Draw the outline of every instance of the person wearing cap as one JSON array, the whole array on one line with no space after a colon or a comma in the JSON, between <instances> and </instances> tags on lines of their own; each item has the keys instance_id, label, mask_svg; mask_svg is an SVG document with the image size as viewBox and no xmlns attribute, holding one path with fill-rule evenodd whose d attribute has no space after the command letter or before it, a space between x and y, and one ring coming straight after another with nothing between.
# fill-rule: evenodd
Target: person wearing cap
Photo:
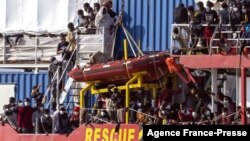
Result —
<instances>
[{"instance_id":1,"label":"person wearing cap","mask_svg":"<svg viewBox=\"0 0 250 141\"><path fill-rule=\"evenodd\" d=\"M87 33L87 29L89 24L88 17L86 16L84 16L82 8L81 10L80 8L77 12L78 17L77 18L77 27L76 28L82 33Z\"/></svg>"},{"instance_id":2,"label":"person wearing cap","mask_svg":"<svg viewBox=\"0 0 250 141\"><path fill-rule=\"evenodd\" d=\"M32 115L34 111L34 109L30 106L31 102L30 104L30 99L28 98L27 97L24 101L24 106L19 112L20 115L18 116L20 116L18 120L18 122L19 130L23 133L33 133L32 117Z\"/></svg>"},{"instance_id":3,"label":"person wearing cap","mask_svg":"<svg viewBox=\"0 0 250 141\"><path fill-rule=\"evenodd\" d=\"M100 3L94 3L94 14L96 15L100 9L101 7Z\"/></svg>"},{"instance_id":4,"label":"person wearing cap","mask_svg":"<svg viewBox=\"0 0 250 141\"><path fill-rule=\"evenodd\" d=\"M62 134L68 134L70 132L69 125L69 120L68 115L65 108L63 107L61 107L59 111L55 116L54 119L55 127L54 129L55 133Z\"/></svg>"},{"instance_id":5,"label":"person wearing cap","mask_svg":"<svg viewBox=\"0 0 250 141\"><path fill-rule=\"evenodd\" d=\"M86 2L86 3L83 4L83 11L84 13L83 14L88 17L88 16L92 16L90 15L91 13L90 12L94 10L90 7L90 4Z\"/></svg>"},{"instance_id":6,"label":"person wearing cap","mask_svg":"<svg viewBox=\"0 0 250 141\"><path fill-rule=\"evenodd\" d=\"M205 12L206 8L204 7L204 3L201 1L200 1L196 4L197 8L196 7L197 11L197 14L201 14L201 15Z\"/></svg>"},{"instance_id":7,"label":"person wearing cap","mask_svg":"<svg viewBox=\"0 0 250 141\"><path fill-rule=\"evenodd\" d=\"M218 24L219 22L219 18L217 12L211 8L215 5L212 2L208 1L207 1L206 5L206 9L203 15L202 16L202 23L204 23L208 24L208 26L205 27L203 32L204 34L204 35L206 42L206 47L209 47L210 41L214 31L215 27L211 27L210 25L213 24Z\"/></svg>"},{"instance_id":8,"label":"person wearing cap","mask_svg":"<svg viewBox=\"0 0 250 141\"><path fill-rule=\"evenodd\" d=\"M4 111L2 119L3 121L1 122L5 123L8 123L12 128L16 130L18 129L17 118L17 113L15 109L9 104L5 105L4 104L3 109Z\"/></svg>"},{"instance_id":9,"label":"person wearing cap","mask_svg":"<svg viewBox=\"0 0 250 141\"><path fill-rule=\"evenodd\" d=\"M43 105L42 104L38 104L36 110L33 112L32 117L32 124L35 129L35 133L43 133L42 130L40 118L42 117L43 113Z\"/></svg>"},{"instance_id":10,"label":"person wearing cap","mask_svg":"<svg viewBox=\"0 0 250 141\"><path fill-rule=\"evenodd\" d=\"M75 108L74 106L74 111L73 112L70 116L70 127L74 130L78 128L79 127L80 119L79 113L80 109L79 105L78 107L77 105Z\"/></svg>"},{"instance_id":11,"label":"person wearing cap","mask_svg":"<svg viewBox=\"0 0 250 141\"><path fill-rule=\"evenodd\" d=\"M43 116L42 114L41 120L42 132L44 132L46 134L52 133L52 118L49 113L49 109L44 109Z\"/></svg>"},{"instance_id":12,"label":"person wearing cap","mask_svg":"<svg viewBox=\"0 0 250 141\"><path fill-rule=\"evenodd\" d=\"M60 34L60 41L57 46L57 53L59 56L60 54L63 60L63 58L64 54L67 49L69 44L66 40L65 36L62 32L62 34ZM68 60L70 56L66 58L68 59L66 60Z\"/></svg>"},{"instance_id":13,"label":"person wearing cap","mask_svg":"<svg viewBox=\"0 0 250 141\"><path fill-rule=\"evenodd\" d=\"M235 25L243 23L245 19L244 16L244 14L240 8L240 5L236 3L233 3L232 6L232 11L230 13L230 22L233 33L233 38L237 38L238 35L235 32L240 30L241 27L238 27Z\"/></svg>"},{"instance_id":14,"label":"person wearing cap","mask_svg":"<svg viewBox=\"0 0 250 141\"><path fill-rule=\"evenodd\" d=\"M59 76L60 78L62 74L62 66L60 62L54 57L51 57L51 64L49 66L48 70L48 74L49 86L51 87L50 91L51 90L52 103L56 103L57 95L57 81L60 81L56 79L58 78L58 77L54 75L58 74L57 73L57 71L59 72ZM62 86L63 81L62 80L59 84L59 93L61 92Z\"/></svg>"},{"instance_id":15,"label":"person wearing cap","mask_svg":"<svg viewBox=\"0 0 250 141\"><path fill-rule=\"evenodd\" d=\"M203 23L212 24L217 24L219 22L219 18L217 12L211 8L215 6L214 5L212 2L208 1L207 0L206 6L206 10L205 10L203 15L202 16L202 21Z\"/></svg>"},{"instance_id":16,"label":"person wearing cap","mask_svg":"<svg viewBox=\"0 0 250 141\"><path fill-rule=\"evenodd\" d=\"M225 2L221 4L221 8L222 8L219 12L218 14L220 19L220 24L229 24L229 15L230 13L229 12L227 2L226 4Z\"/></svg>"},{"instance_id":17,"label":"person wearing cap","mask_svg":"<svg viewBox=\"0 0 250 141\"><path fill-rule=\"evenodd\" d=\"M17 120L18 106L16 103L16 99L14 97L10 97L9 100L9 104L8 104L10 112L12 112L12 115L15 120Z\"/></svg>"}]
</instances>

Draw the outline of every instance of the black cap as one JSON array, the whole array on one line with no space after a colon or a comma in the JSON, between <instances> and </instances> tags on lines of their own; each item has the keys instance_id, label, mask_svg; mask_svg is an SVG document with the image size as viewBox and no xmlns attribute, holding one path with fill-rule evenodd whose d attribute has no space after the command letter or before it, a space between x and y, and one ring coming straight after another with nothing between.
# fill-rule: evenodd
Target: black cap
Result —
<instances>
[{"instance_id":1,"label":"black cap","mask_svg":"<svg viewBox=\"0 0 250 141\"><path fill-rule=\"evenodd\" d=\"M54 62L56 59L53 55L51 58L51 62Z\"/></svg>"},{"instance_id":2,"label":"black cap","mask_svg":"<svg viewBox=\"0 0 250 141\"><path fill-rule=\"evenodd\" d=\"M204 7L204 3L201 1L200 1L196 4L200 7Z\"/></svg>"},{"instance_id":3,"label":"black cap","mask_svg":"<svg viewBox=\"0 0 250 141\"><path fill-rule=\"evenodd\" d=\"M185 6L182 2L181 4L180 2L179 7L184 7Z\"/></svg>"},{"instance_id":4,"label":"black cap","mask_svg":"<svg viewBox=\"0 0 250 141\"><path fill-rule=\"evenodd\" d=\"M211 7L215 6L214 5L212 2L208 1L207 0L206 6Z\"/></svg>"},{"instance_id":5,"label":"black cap","mask_svg":"<svg viewBox=\"0 0 250 141\"><path fill-rule=\"evenodd\" d=\"M222 8L227 8L228 7L227 3L223 2L221 5Z\"/></svg>"},{"instance_id":6,"label":"black cap","mask_svg":"<svg viewBox=\"0 0 250 141\"><path fill-rule=\"evenodd\" d=\"M89 3L85 3L84 2L83 7L90 7Z\"/></svg>"},{"instance_id":7,"label":"black cap","mask_svg":"<svg viewBox=\"0 0 250 141\"><path fill-rule=\"evenodd\" d=\"M25 101L26 102L30 102L30 99L29 98L25 98L24 102Z\"/></svg>"},{"instance_id":8,"label":"black cap","mask_svg":"<svg viewBox=\"0 0 250 141\"><path fill-rule=\"evenodd\" d=\"M14 103L15 102L15 98L14 97L10 97L9 99L9 103Z\"/></svg>"},{"instance_id":9,"label":"black cap","mask_svg":"<svg viewBox=\"0 0 250 141\"><path fill-rule=\"evenodd\" d=\"M192 6L188 6L187 10L188 8L188 11L194 11L194 7Z\"/></svg>"},{"instance_id":10,"label":"black cap","mask_svg":"<svg viewBox=\"0 0 250 141\"><path fill-rule=\"evenodd\" d=\"M94 3L94 7L100 7L100 3Z\"/></svg>"},{"instance_id":11,"label":"black cap","mask_svg":"<svg viewBox=\"0 0 250 141\"><path fill-rule=\"evenodd\" d=\"M60 111L66 111L66 110L63 106L62 108L61 106Z\"/></svg>"}]
</instances>

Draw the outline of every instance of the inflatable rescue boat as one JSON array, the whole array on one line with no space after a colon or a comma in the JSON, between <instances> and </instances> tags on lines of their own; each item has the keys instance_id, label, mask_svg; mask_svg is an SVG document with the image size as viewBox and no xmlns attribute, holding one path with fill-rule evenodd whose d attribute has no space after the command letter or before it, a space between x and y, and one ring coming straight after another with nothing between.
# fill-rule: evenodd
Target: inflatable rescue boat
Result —
<instances>
[{"instance_id":1,"label":"inflatable rescue boat","mask_svg":"<svg viewBox=\"0 0 250 141\"><path fill-rule=\"evenodd\" d=\"M79 68L74 68L68 75L76 81L79 82L94 81L109 82L113 83L118 82L123 82L128 80L132 78L133 74L144 71L147 71L147 75L145 75L145 80L149 82L150 81L158 80L159 79L167 73L167 67L165 61L166 58L170 56L167 52L160 52L158 53L152 54L139 57L126 60L121 60L108 62L104 64L97 64L87 67L81 69Z\"/></svg>"}]
</instances>

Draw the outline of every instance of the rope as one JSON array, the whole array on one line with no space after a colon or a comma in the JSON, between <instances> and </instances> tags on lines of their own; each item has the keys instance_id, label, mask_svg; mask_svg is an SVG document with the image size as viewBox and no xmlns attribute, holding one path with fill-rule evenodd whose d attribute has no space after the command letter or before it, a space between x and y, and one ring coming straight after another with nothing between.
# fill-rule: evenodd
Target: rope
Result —
<instances>
[{"instance_id":1,"label":"rope","mask_svg":"<svg viewBox=\"0 0 250 141\"><path fill-rule=\"evenodd\" d=\"M135 57L137 57L137 56L133 48L133 46L129 38L128 34L125 29L123 25L122 24L122 28L124 32L126 37L127 37L130 47Z\"/></svg>"},{"instance_id":2,"label":"rope","mask_svg":"<svg viewBox=\"0 0 250 141\"><path fill-rule=\"evenodd\" d=\"M125 64L126 64L125 69L126 67L126 72L130 80L131 78L131 76L128 69L128 61L126 61Z\"/></svg>"},{"instance_id":3,"label":"rope","mask_svg":"<svg viewBox=\"0 0 250 141\"><path fill-rule=\"evenodd\" d=\"M136 112L144 115L152 118L156 119L156 117L150 115L142 112L140 112L131 108L127 108L130 110L134 112Z\"/></svg>"},{"instance_id":4,"label":"rope","mask_svg":"<svg viewBox=\"0 0 250 141\"><path fill-rule=\"evenodd\" d=\"M163 86L160 80L159 75L157 69L156 63L156 59L155 56L156 58L155 54L153 58L154 63L154 67L156 75L157 75L157 79L161 87Z\"/></svg>"},{"instance_id":5,"label":"rope","mask_svg":"<svg viewBox=\"0 0 250 141\"><path fill-rule=\"evenodd\" d=\"M136 47L139 52L142 56L144 55L140 48L139 48L137 44L133 38L132 36L127 30L124 26L125 25L122 25L125 31L123 31L127 33L129 38L131 39L133 43Z\"/></svg>"},{"instance_id":6,"label":"rope","mask_svg":"<svg viewBox=\"0 0 250 141\"><path fill-rule=\"evenodd\" d=\"M115 35L113 40L113 44L112 49L111 57L114 59L113 55L114 56L115 43L117 35L117 31L119 26L117 26L115 30L115 34L114 32Z\"/></svg>"},{"instance_id":7,"label":"rope","mask_svg":"<svg viewBox=\"0 0 250 141\"><path fill-rule=\"evenodd\" d=\"M88 115L95 120L97 120L107 123L111 123L102 119L98 118L97 117L90 114Z\"/></svg>"}]
</instances>

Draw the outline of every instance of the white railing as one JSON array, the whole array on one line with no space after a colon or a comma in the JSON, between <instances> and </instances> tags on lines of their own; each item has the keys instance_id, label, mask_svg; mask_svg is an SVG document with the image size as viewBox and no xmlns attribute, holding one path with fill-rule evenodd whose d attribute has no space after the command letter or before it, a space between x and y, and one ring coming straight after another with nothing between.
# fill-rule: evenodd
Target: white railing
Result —
<instances>
[{"instance_id":1,"label":"white railing","mask_svg":"<svg viewBox=\"0 0 250 141\"><path fill-rule=\"evenodd\" d=\"M218 24L211 24L210 27L214 27L214 31L212 37L211 35L210 41L204 50L205 49L207 48L210 55L212 55L213 51L213 49L219 49L219 46L215 43L217 43L221 40L220 39L218 36L218 34L225 34L227 35L227 39L226 39L230 47L230 43L234 43L234 48L238 48L239 50L239 41L244 41L242 40L249 41L250 41L250 38L243 38L241 35L242 31L241 33L240 28L243 26L241 25L237 25L235 26L239 29L236 31L232 31L231 29L231 25L229 24L220 25ZM170 46L171 54L172 54L174 49L178 49L182 51L187 51L192 50L194 49L188 46L190 43L192 38L193 39L198 39L200 37L192 37L188 34L191 33L191 25L189 24L172 24L171 31L171 48ZM187 45L184 45L188 48L185 48L179 45L179 43L176 43L175 39L173 37L173 32L174 28L184 28L189 29L189 33L186 33L184 32L179 30L179 34L181 39L182 39L184 43L186 41ZM225 28L225 27L229 29L227 30L220 30L220 27ZM208 24L202 24L202 26L203 28L208 26ZM237 34L237 38L233 38L233 33ZM246 48L250 48L249 44ZM204 37L201 38L204 39ZM202 49L201 47L200 49Z\"/></svg>"},{"instance_id":2,"label":"white railing","mask_svg":"<svg viewBox=\"0 0 250 141\"><path fill-rule=\"evenodd\" d=\"M83 60L88 62L90 58L90 55L99 51L109 55L112 51L108 49L112 49L113 44L113 35L105 34L105 32L103 28L102 27L102 32L99 34L80 34L76 35L76 39L77 45L72 53L70 58L69 61L67 61L66 65L60 77L59 78L58 84L66 78L64 77L68 69L70 63L74 56L73 54L76 54L76 58L75 67L78 66L82 67L80 66L82 65L80 61ZM48 93L49 94L51 87L49 87L46 91L45 96L47 97ZM80 90L76 89L77 90L73 90L73 93L78 94L80 93ZM52 80L56 79L57 73L53 76ZM69 102L72 102L73 96L71 96ZM50 105L51 99L50 99L48 105L47 103L47 107ZM68 103L66 107L68 108L69 107L69 103ZM68 93L68 92L69 91L65 92Z\"/></svg>"},{"instance_id":3,"label":"white railing","mask_svg":"<svg viewBox=\"0 0 250 141\"><path fill-rule=\"evenodd\" d=\"M23 33L24 36L20 38L19 42L11 48L11 45L7 44L5 40L5 36L9 35L8 33L2 38L0 38L0 67L18 67L18 64L23 64L21 66L29 67L33 68L42 64L47 64L41 66L47 66L44 68L47 68L50 62L50 58L53 56L59 56L55 58L61 58L60 55L57 55L57 46L60 41L60 37L47 37L36 35L29 36L25 33ZM114 42L113 35L109 35L104 33L105 32L104 28L99 28L98 31L102 31L98 34L93 32L89 33L84 33L79 35L79 40L78 44L80 53L85 54L89 54L94 53L98 51L106 53L111 55L110 49L111 50ZM9 37L10 42L14 44L15 37ZM11 33L11 35L15 35L15 33ZM96 29L90 29L94 31ZM81 30L81 28L78 29ZM19 34L21 33L16 33Z\"/></svg>"},{"instance_id":4,"label":"white railing","mask_svg":"<svg viewBox=\"0 0 250 141\"><path fill-rule=\"evenodd\" d=\"M6 44L5 38L0 39L0 67L2 63L3 64L7 65L8 64L14 64L12 63L19 64L39 64L44 63L48 64L50 60L51 56L56 56L57 54L57 45L59 42L59 38L43 37L38 36L38 35L31 37L24 35L24 37L21 37L18 43L12 47L11 46ZM13 42L13 38L15 38L16 37L11 37L9 38L10 42Z\"/></svg>"}]
</instances>

